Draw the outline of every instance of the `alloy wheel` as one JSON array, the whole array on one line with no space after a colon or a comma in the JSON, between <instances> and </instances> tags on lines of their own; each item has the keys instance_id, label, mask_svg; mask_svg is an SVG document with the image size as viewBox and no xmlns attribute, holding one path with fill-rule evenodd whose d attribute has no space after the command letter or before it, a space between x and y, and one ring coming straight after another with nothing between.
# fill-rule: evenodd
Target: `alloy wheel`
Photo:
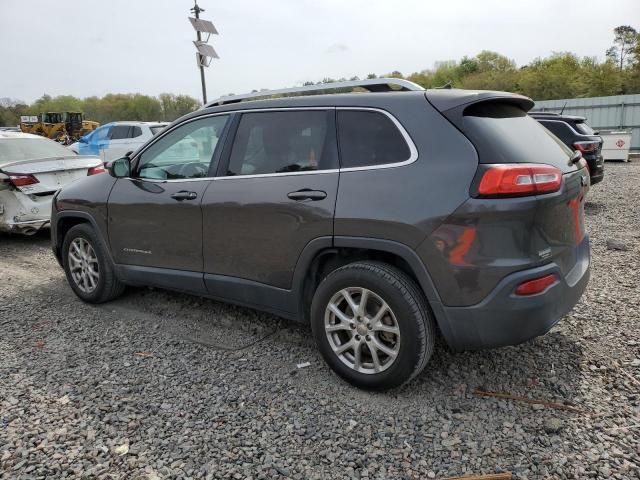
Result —
<instances>
[{"instance_id":1,"label":"alloy wheel","mask_svg":"<svg viewBox=\"0 0 640 480\"><path fill-rule=\"evenodd\" d=\"M387 303L379 295L368 289L359 287L352 287L343 289L334 294L326 307L324 323L326 336L334 353L345 365L358 372L366 374L376 374L388 369L394 362L398 356L400 347L400 329L395 314Z\"/></svg>"},{"instance_id":2,"label":"alloy wheel","mask_svg":"<svg viewBox=\"0 0 640 480\"><path fill-rule=\"evenodd\" d=\"M89 241L81 237L77 237L71 243L69 247L68 256L69 267L73 280L78 288L84 293L92 293L97 287L100 276L99 265L96 253Z\"/></svg>"}]
</instances>

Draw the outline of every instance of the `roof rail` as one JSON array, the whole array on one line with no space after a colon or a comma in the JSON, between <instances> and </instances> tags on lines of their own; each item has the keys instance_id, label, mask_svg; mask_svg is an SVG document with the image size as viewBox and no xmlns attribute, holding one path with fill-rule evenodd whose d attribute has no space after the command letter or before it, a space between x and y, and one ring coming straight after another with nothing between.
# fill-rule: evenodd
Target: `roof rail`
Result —
<instances>
[{"instance_id":1,"label":"roof rail","mask_svg":"<svg viewBox=\"0 0 640 480\"><path fill-rule=\"evenodd\" d=\"M304 95L313 92L337 93L331 90L351 89L358 87L371 92L406 91L419 91L425 89L417 84L403 79L393 78L377 78L352 81L333 82L297 87L274 90L264 90L257 92L235 95L224 96L206 104L205 107L210 107L269 97Z\"/></svg>"}]
</instances>

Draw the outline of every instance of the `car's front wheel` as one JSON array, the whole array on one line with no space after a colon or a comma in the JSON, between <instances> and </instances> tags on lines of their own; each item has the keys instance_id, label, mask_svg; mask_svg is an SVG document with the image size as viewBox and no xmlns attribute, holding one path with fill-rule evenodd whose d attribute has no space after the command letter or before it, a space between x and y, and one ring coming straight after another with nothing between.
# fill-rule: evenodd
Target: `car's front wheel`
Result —
<instances>
[{"instance_id":1,"label":"car's front wheel","mask_svg":"<svg viewBox=\"0 0 640 480\"><path fill-rule=\"evenodd\" d=\"M123 292L124 286L116 277L112 266L102 244L91 226L87 224L80 224L71 228L65 236L62 249L62 259L66 277L74 293L83 300L90 303L101 303L117 297Z\"/></svg>"},{"instance_id":2,"label":"car's front wheel","mask_svg":"<svg viewBox=\"0 0 640 480\"><path fill-rule=\"evenodd\" d=\"M344 266L330 273L319 285L314 296L311 309L312 329L319 350L330 367L342 378L358 387L373 390L382 390L396 387L407 382L421 372L432 354L435 341L435 326L423 294L414 282L403 272L387 264L376 262L359 262Z\"/></svg>"}]
</instances>

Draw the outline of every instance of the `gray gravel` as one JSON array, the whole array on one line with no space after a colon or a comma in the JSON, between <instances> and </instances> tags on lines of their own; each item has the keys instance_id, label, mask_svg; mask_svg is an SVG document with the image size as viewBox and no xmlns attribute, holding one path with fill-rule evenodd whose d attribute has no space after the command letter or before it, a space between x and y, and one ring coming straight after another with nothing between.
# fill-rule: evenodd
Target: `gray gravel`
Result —
<instances>
[{"instance_id":1,"label":"gray gravel","mask_svg":"<svg viewBox=\"0 0 640 480\"><path fill-rule=\"evenodd\" d=\"M607 164L606 180L591 190L586 208L593 255L592 281L580 305L546 336L520 346L454 355L441 344L423 374L405 388L385 394L364 393L334 377L315 350L309 330L261 313L175 293L145 289L131 290L116 302L96 307L85 305L73 296L49 250L47 237L0 236L0 477L5 478L284 478L325 479L342 478L417 479L510 471L518 478L640 478L640 274L640 164ZM563 404L573 410L474 395L476 388ZM611 240L624 245L627 250L611 249ZM312 365L299 370L295 364L307 361Z\"/></svg>"}]
</instances>

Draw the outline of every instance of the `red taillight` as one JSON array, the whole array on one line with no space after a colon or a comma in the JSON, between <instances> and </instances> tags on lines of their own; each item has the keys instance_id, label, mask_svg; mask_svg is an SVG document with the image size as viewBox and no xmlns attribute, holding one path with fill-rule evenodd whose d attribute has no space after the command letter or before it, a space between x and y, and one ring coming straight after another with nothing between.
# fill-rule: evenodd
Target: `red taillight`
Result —
<instances>
[{"instance_id":1,"label":"red taillight","mask_svg":"<svg viewBox=\"0 0 640 480\"><path fill-rule=\"evenodd\" d=\"M599 147L600 143L596 141L580 141L574 143L575 149L583 153L592 153L597 151Z\"/></svg>"},{"instance_id":2,"label":"red taillight","mask_svg":"<svg viewBox=\"0 0 640 480\"><path fill-rule=\"evenodd\" d=\"M31 185L39 183L39 182L33 175L27 174L8 174L9 182L16 187L22 187Z\"/></svg>"},{"instance_id":3,"label":"red taillight","mask_svg":"<svg viewBox=\"0 0 640 480\"><path fill-rule=\"evenodd\" d=\"M99 166L92 167L88 169L87 174L87 176L89 176L104 173L106 172L106 170L103 165L99 165Z\"/></svg>"},{"instance_id":4,"label":"red taillight","mask_svg":"<svg viewBox=\"0 0 640 480\"><path fill-rule=\"evenodd\" d=\"M516 295L525 296L537 294L542 292L557 281L557 274L551 274L535 279L526 281L518 285L515 291Z\"/></svg>"},{"instance_id":5,"label":"red taillight","mask_svg":"<svg viewBox=\"0 0 640 480\"><path fill-rule=\"evenodd\" d=\"M483 196L513 196L532 195L553 192L559 190L562 182L562 173L558 168L548 165L526 164L501 164L488 166L483 174L478 189L478 193Z\"/></svg>"}]
</instances>

